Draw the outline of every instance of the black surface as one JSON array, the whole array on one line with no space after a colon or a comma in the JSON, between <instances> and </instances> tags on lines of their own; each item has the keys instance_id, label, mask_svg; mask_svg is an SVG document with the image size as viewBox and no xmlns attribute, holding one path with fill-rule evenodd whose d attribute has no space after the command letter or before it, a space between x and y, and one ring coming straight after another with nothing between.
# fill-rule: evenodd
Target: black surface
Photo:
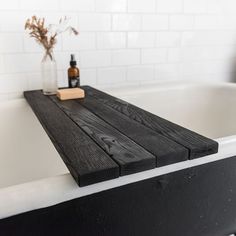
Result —
<instances>
[{"instance_id":1,"label":"black surface","mask_svg":"<svg viewBox=\"0 0 236 236\"><path fill-rule=\"evenodd\" d=\"M9 236L15 235L24 236L54 235L61 236L170 236L226 236L236 232L236 158L232 157L227 159L172 173L98 193L63 203L55 206L26 213L5 219L0 220L0 235Z\"/></svg>"},{"instance_id":2,"label":"black surface","mask_svg":"<svg viewBox=\"0 0 236 236\"><path fill-rule=\"evenodd\" d=\"M58 107L62 110L85 132L108 154L110 155L113 160L119 164L120 168L120 174L121 176L138 172L156 167L156 157L145 150L127 137L95 115L85 108L79 104L74 100L60 101L54 96L50 97Z\"/></svg>"},{"instance_id":3,"label":"black surface","mask_svg":"<svg viewBox=\"0 0 236 236\"><path fill-rule=\"evenodd\" d=\"M131 119L136 121L143 125L172 140L176 142L189 149L189 158L191 159L201 157L207 155L213 154L218 152L218 143L213 140L207 138L189 130L153 114L133 105L95 89L89 86L83 86L83 88L86 92L86 96L91 96L95 98L100 102L105 104L115 110L125 115Z\"/></svg>"},{"instance_id":4,"label":"black surface","mask_svg":"<svg viewBox=\"0 0 236 236\"><path fill-rule=\"evenodd\" d=\"M84 100L75 100L87 108L99 117L111 125L143 147L150 152L156 156L157 160L157 167L175 163L182 161L188 160L189 153L188 149L165 137L135 121L100 102L91 96L87 96Z\"/></svg>"},{"instance_id":5,"label":"black surface","mask_svg":"<svg viewBox=\"0 0 236 236\"><path fill-rule=\"evenodd\" d=\"M95 143L73 122L71 122L70 118L63 113L48 97L43 95L41 91L34 91L30 92L25 92L24 95L30 105L56 148L70 172L76 181L80 186L84 186L90 184L119 177L119 166Z\"/></svg>"},{"instance_id":6,"label":"black surface","mask_svg":"<svg viewBox=\"0 0 236 236\"><path fill-rule=\"evenodd\" d=\"M86 95L84 99L79 99L63 101L58 100L55 96L44 96L41 91L29 91L24 93L25 97L31 106L62 158L72 175L80 186L84 186L106 180L162 166L218 152L218 143L154 115L117 98L111 96L85 85Z\"/></svg>"}]
</instances>

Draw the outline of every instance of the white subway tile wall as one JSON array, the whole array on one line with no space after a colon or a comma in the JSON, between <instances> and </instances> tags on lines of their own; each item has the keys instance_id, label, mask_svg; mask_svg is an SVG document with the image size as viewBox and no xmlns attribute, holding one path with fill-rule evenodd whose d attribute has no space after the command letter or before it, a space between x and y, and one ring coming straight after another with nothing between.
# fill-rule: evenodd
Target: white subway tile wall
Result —
<instances>
[{"instance_id":1,"label":"white subway tile wall","mask_svg":"<svg viewBox=\"0 0 236 236\"><path fill-rule=\"evenodd\" d=\"M163 80L192 80L235 81L236 55L236 0L36 0L10 0L1 2L0 9L0 101L21 96L24 90L37 89L41 88L40 69L40 62L44 53L38 44L24 32L24 21L33 15L45 17L48 23L56 23L61 16L67 16L71 18L71 22L80 32L78 37L66 34L58 38L58 43L55 49L55 56L57 61L58 75L58 82L60 86L67 86L67 70L71 53L75 53L78 59L81 72L81 83L99 87L110 87L136 84L141 86L146 83L151 83Z\"/></svg>"}]
</instances>

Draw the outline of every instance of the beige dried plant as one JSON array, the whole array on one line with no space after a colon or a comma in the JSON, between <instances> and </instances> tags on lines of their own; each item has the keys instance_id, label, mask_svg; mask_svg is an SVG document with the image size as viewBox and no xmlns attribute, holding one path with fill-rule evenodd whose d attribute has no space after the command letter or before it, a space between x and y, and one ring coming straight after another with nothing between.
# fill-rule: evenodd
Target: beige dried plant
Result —
<instances>
[{"instance_id":1,"label":"beige dried plant","mask_svg":"<svg viewBox=\"0 0 236 236\"><path fill-rule=\"evenodd\" d=\"M45 55L50 57L52 61L52 55L53 49L57 42L57 36L62 33L68 31L74 35L78 35L78 31L74 28L68 25L69 21L70 20L66 17L62 18L59 20L59 24L51 24L47 26L45 26L45 18L39 18L35 16L32 16L31 19L27 19L26 23L25 24L25 30L29 30L30 37L31 37L35 38L36 42L40 44L44 48L46 53Z\"/></svg>"}]
</instances>

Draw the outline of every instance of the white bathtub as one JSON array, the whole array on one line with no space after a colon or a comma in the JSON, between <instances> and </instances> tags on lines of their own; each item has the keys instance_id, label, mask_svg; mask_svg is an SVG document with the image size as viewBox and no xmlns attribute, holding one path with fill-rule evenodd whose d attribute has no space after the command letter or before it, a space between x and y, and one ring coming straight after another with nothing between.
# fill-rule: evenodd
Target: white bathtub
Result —
<instances>
[{"instance_id":1,"label":"white bathtub","mask_svg":"<svg viewBox=\"0 0 236 236\"><path fill-rule=\"evenodd\" d=\"M28 211L54 205L58 203L97 192L171 172L217 160L230 157L236 155L236 85L232 84L208 84L188 83L183 82L179 83L168 83L152 85L147 85L140 88L133 87L107 90L110 93L165 118L206 136L217 140L220 144L219 153L198 159L183 162L135 174L81 188L77 186L37 119L25 100L21 99L0 103L0 138L1 142L0 147L0 219Z\"/></svg>"},{"instance_id":2,"label":"white bathtub","mask_svg":"<svg viewBox=\"0 0 236 236\"><path fill-rule=\"evenodd\" d=\"M161 85L137 87L132 89L114 89L109 91L110 93L157 115L167 119L206 136L213 139L231 136L236 134L236 85L227 83L222 84L196 83L172 83L171 85L166 83Z\"/></svg>"}]
</instances>

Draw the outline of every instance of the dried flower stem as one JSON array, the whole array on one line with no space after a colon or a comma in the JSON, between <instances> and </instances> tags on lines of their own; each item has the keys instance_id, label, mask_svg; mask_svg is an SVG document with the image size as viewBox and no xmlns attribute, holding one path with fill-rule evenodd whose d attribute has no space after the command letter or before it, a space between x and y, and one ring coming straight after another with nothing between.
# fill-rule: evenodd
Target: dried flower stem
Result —
<instances>
[{"instance_id":1,"label":"dried flower stem","mask_svg":"<svg viewBox=\"0 0 236 236\"><path fill-rule=\"evenodd\" d=\"M74 35L78 35L78 31L74 28L70 26L68 26L68 19L65 17L60 19L58 25L50 25L47 27L45 27L45 18L37 18L36 16L32 16L31 19L27 19L26 23L25 24L25 30L29 30L30 37L35 38L36 42L43 46L44 50L45 48L46 54L44 55L48 55L51 59L52 61L52 55L53 49L57 42L56 37L60 34L64 32L69 31L73 33ZM54 27L54 31L53 33L53 29Z\"/></svg>"}]
</instances>

